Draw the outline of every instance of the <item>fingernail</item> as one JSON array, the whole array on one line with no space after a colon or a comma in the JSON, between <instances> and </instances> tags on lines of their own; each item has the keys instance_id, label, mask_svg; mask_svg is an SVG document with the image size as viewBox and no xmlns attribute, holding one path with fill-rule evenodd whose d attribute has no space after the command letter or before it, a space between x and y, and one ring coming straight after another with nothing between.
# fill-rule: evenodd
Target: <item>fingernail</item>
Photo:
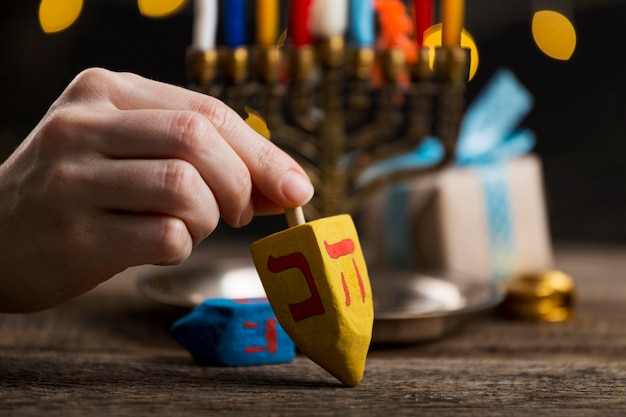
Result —
<instances>
[{"instance_id":1,"label":"fingernail","mask_svg":"<svg viewBox=\"0 0 626 417\"><path fill-rule=\"evenodd\" d=\"M298 206L306 204L312 197L314 193L313 187L309 179L296 171L290 170L285 176L282 185L282 192L289 201Z\"/></svg>"},{"instance_id":2,"label":"fingernail","mask_svg":"<svg viewBox=\"0 0 626 417\"><path fill-rule=\"evenodd\" d=\"M248 224L252 221L254 214L254 207L251 201L246 207L242 213L239 222L240 227L244 226Z\"/></svg>"}]
</instances>

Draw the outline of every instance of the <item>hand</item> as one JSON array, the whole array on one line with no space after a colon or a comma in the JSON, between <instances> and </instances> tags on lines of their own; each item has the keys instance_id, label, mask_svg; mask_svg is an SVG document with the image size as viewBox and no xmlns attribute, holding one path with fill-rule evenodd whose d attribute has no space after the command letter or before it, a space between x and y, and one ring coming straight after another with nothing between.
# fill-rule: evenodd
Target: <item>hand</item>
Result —
<instances>
[{"instance_id":1,"label":"hand","mask_svg":"<svg viewBox=\"0 0 626 417\"><path fill-rule=\"evenodd\" d=\"M145 79L133 74L114 73L101 69L89 69L77 76L19 148L0 168L0 311L30 311L49 307L85 292L128 267L143 264L178 264L189 256L193 247L213 231L221 217L234 228L245 225L257 214L281 212L282 207L302 206L312 197L313 189L305 173L297 163L269 141L252 130L238 115L217 99L181 88Z\"/></svg>"}]
</instances>

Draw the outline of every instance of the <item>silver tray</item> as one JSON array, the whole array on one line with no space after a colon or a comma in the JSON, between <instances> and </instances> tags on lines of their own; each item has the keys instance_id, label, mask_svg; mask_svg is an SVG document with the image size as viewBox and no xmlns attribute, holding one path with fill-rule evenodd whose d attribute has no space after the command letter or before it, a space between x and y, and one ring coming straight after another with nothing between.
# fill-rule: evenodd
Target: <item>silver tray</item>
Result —
<instances>
[{"instance_id":1,"label":"silver tray","mask_svg":"<svg viewBox=\"0 0 626 417\"><path fill-rule=\"evenodd\" d=\"M494 286L475 280L450 274L395 271L375 269L369 271L374 297L375 316L372 343L376 345L415 343L438 339L454 331L467 319L474 314L492 308L502 300L503 296ZM168 269L164 272L140 277L138 284L140 292L149 299L169 305L192 309L207 298L246 298L265 297L265 292L251 260L247 258L227 258L210 264L191 267L182 266Z\"/></svg>"}]
</instances>

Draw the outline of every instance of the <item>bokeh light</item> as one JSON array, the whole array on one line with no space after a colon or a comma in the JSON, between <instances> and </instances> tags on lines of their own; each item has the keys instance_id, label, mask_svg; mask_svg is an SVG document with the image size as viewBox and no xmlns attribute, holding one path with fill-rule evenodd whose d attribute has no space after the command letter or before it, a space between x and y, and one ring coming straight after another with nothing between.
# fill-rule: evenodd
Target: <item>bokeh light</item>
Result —
<instances>
[{"instance_id":1,"label":"bokeh light","mask_svg":"<svg viewBox=\"0 0 626 417\"><path fill-rule=\"evenodd\" d=\"M562 60L569 60L575 50L576 44L576 32L573 24L567 17L557 11L549 10L542 10L534 13L532 21L532 32L535 42L542 52L555 59Z\"/></svg>"},{"instance_id":2,"label":"bokeh light","mask_svg":"<svg viewBox=\"0 0 626 417\"><path fill-rule=\"evenodd\" d=\"M164 18L177 12L183 8L187 2L186 0L138 0L138 5L141 15L152 18Z\"/></svg>"},{"instance_id":3,"label":"bokeh light","mask_svg":"<svg viewBox=\"0 0 626 417\"><path fill-rule=\"evenodd\" d=\"M83 7L83 0L41 0L39 8L39 20L42 30L46 33L53 33L62 31L72 25L78 17Z\"/></svg>"},{"instance_id":4,"label":"bokeh light","mask_svg":"<svg viewBox=\"0 0 626 417\"><path fill-rule=\"evenodd\" d=\"M473 78L477 71L479 63L479 58L476 44L472 36L464 29L462 29L461 36L461 46L470 49L470 56L469 81ZM435 24L426 31L424 37L424 46L430 47L430 52L429 56L431 69L434 66L434 48L442 46L442 24Z\"/></svg>"},{"instance_id":5,"label":"bokeh light","mask_svg":"<svg viewBox=\"0 0 626 417\"><path fill-rule=\"evenodd\" d=\"M245 110L248 116L245 120L248 125L263 136L269 139L270 137L270 132L266 122L264 118L255 110L247 106L246 105Z\"/></svg>"}]
</instances>

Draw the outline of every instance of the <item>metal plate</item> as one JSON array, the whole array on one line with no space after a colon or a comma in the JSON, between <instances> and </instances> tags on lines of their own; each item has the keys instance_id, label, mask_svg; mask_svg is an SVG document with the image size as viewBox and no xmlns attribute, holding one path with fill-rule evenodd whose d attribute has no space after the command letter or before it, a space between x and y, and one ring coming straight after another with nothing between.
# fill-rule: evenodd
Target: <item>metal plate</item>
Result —
<instances>
[{"instance_id":1,"label":"metal plate","mask_svg":"<svg viewBox=\"0 0 626 417\"><path fill-rule=\"evenodd\" d=\"M370 270L369 274L374 296L375 318L372 344L391 344L414 343L437 339L457 329L470 315L491 308L502 300L502 295L492 286L463 277L437 273L433 274L379 270ZM138 284L140 292L149 299L165 304L192 309L207 298L244 298L265 297L265 292L250 258L231 258L205 265L169 268L163 273L140 277Z\"/></svg>"},{"instance_id":2,"label":"metal plate","mask_svg":"<svg viewBox=\"0 0 626 417\"><path fill-rule=\"evenodd\" d=\"M369 271L374 297L375 319L373 333L373 344L395 344L423 342L438 339L456 330L471 316L494 307L502 301L504 294L498 291L496 286L488 284L486 279L481 281L465 276L440 272L418 272L379 270Z\"/></svg>"}]
</instances>

